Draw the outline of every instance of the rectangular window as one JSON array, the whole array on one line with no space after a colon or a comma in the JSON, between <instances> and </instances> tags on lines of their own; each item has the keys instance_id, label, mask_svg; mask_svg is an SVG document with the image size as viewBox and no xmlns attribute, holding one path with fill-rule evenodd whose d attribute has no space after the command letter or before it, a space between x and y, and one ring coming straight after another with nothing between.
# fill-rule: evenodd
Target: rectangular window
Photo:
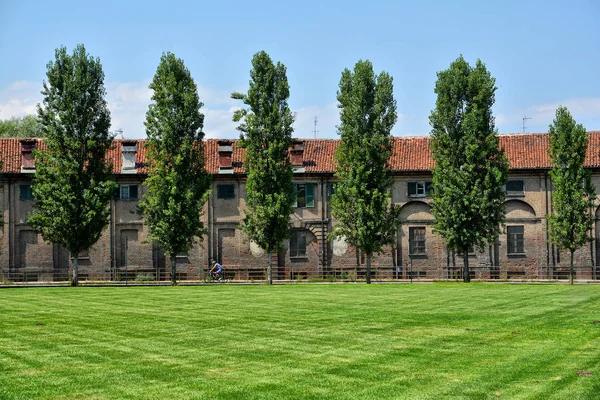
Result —
<instances>
[{"instance_id":1,"label":"rectangular window","mask_svg":"<svg viewBox=\"0 0 600 400\"><path fill-rule=\"evenodd\" d=\"M135 170L135 160L136 154L134 153L127 153L123 152L122 166L122 170Z\"/></svg>"},{"instance_id":2,"label":"rectangular window","mask_svg":"<svg viewBox=\"0 0 600 400\"><path fill-rule=\"evenodd\" d=\"M410 255L426 255L426 246L425 242L426 238L426 227L409 227L409 249Z\"/></svg>"},{"instance_id":3,"label":"rectangular window","mask_svg":"<svg viewBox=\"0 0 600 400\"><path fill-rule=\"evenodd\" d=\"M507 226L507 252L509 255L514 254L524 254L524 226Z\"/></svg>"},{"instance_id":4,"label":"rectangular window","mask_svg":"<svg viewBox=\"0 0 600 400\"><path fill-rule=\"evenodd\" d=\"M295 193L296 201L293 207L305 207L309 208L315 206L314 201L314 187L315 185L311 183L305 184L295 184Z\"/></svg>"},{"instance_id":5,"label":"rectangular window","mask_svg":"<svg viewBox=\"0 0 600 400\"><path fill-rule=\"evenodd\" d=\"M32 190L31 189L31 185L29 184L23 184L19 185L19 200L33 200Z\"/></svg>"},{"instance_id":6,"label":"rectangular window","mask_svg":"<svg viewBox=\"0 0 600 400\"><path fill-rule=\"evenodd\" d=\"M524 181L522 180L508 180L505 187L506 187L506 192L509 193L523 193L524 191Z\"/></svg>"},{"instance_id":7,"label":"rectangular window","mask_svg":"<svg viewBox=\"0 0 600 400\"><path fill-rule=\"evenodd\" d=\"M90 249L86 249L81 251L78 256L78 260L88 260L90 259L89 250ZM72 254L71 253L71 257L69 258L73 259L74 258Z\"/></svg>"},{"instance_id":8,"label":"rectangular window","mask_svg":"<svg viewBox=\"0 0 600 400\"><path fill-rule=\"evenodd\" d=\"M235 191L234 184L221 184L217 185L217 198L220 199L234 199L235 197Z\"/></svg>"},{"instance_id":9,"label":"rectangular window","mask_svg":"<svg viewBox=\"0 0 600 400\"><path fill-rule=\"evenodd\" d=\"M408 197L427 197L431 195L432 189L432 182L424 181L420 181L416 182L408 182Z\"/></svg>"},{"instance_id":10,"label":"rectangular window","mask_svg":"<svg viewBox=\"0 0 600 400\"><path fill-rule=\"evenodd\" d=\"M306 232L302 231L293 231L290 240L290 257L293 258L306 257Z\"/></svg>"},{"instance_id":11,"label":"rectangular window","mask_svg":"<svg viewBox=\"0 0 600 400\"><path fill-rule=\"evenodd\" d=\"M120 188L120 199L123 200L134 200L138 199L138 186L136 185L121 185Z\"/></svg>"}]
</instances>

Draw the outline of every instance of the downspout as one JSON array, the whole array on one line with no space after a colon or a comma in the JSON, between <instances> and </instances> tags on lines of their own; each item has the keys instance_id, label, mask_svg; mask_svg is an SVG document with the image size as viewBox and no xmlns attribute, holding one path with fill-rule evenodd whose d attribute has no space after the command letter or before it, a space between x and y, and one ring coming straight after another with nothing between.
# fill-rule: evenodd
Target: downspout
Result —
<instances>
[{"instance_id":1,"label":"downspout","mask_svg":"<svg viewBox=\"0 0 600 400\"><path fill-rule=\"evenodd\" d=\"M321 223L322 245L322 274L324 274L326 266L326 242L327 240L325 232L325 200L326 202L325 193L325 181L323 177L321 179Z\"/></svg>"},{"instance_id":2,"label":"downspout","mask_svg":"<svg viewBox=\"0 0 600 400\"><path fill-rule=\"evenodd\" d=\"M548 233L549 226L548 215L549 211L549 207L548 186L548 173L546 170L544 173L545 201L545 205L546 215L545 219L546 229L545 228L546 234L546 262L548 275L549 275L550 259L550 254L549 231Z\"/></svg>"},{"instance_id":3,"label":"downspout","mask_svg":"<svg viewBox=\"0 0 600 400\"><path fill-rule=\"evenodd\" d=\"M595 258L594 251L596 239L595 236L595 217L591 220L593 221L591 226L590 227L590 239L591 239L589 244L590 248L591 270L592 279L595 279ZM590 215L594 215L593 208L593 206L590 206Z\"/></svg>"},{"instance_id":4,"label":"downspout","mask_svg":"<svg viewBox=\"0 0 600 400\"><path fill-rule=\"evenodd\" d=\"M208 249L207 254L207 272L211 265L212 255L212 238L213 236L212 231L214 224L212 224L212 216L214 212L213 208L213 202L212 200L213 196L214 182L211 181L211 193L208 199L207 216L207 245Z\"/></svg>"},{"instance_id":5,"label":"downspout","mask_svg":"<svg viewBox=\"0 0 600 400\"><path fill-rule=\"evenodd\" d=\"M554 243L551 243L552 264L552 268L556 266L556 260L555 247ZM550 212L551 214L553 211L553 203L550 191L551 190L547 189L547 196L550 194L549 200L549 204ZM547 221L547 227L549 226L548 219ZM549 279L550 277L550 267L549 269ZM550 186L548 184L547 188ZM547 231L547 236L548 234L548 229ZM552 184L552 182L549 183Z\"/></svg>"},{"instance_id":6,"label":"downspout","mask_svg":"<svg viewBox=\"0 0 600 400\"><path fill-rule=\"evenodd\" d=\"M11 187L12 185L10 177L8 177L8 240L9 266L8 270L9 280L10 276L11 270L14 270L14 264L13 255L14 251L13 246L13 242L14 242L12 234L12 209L13 205L12 204Z\"/></svg>"},{"instance_id":7,"label":"downspout","mask_svg":"<svg viewBox=\"0 0 600 400\"><path fill-rule=\"evenodd\" d=\"M446 246L446 254L447 252L446 261L446 279L450 280L450 251L449 247Z\"/></svg>"},{"instance_id":8,"label":"downspout","mask_svg":"<svg viewBox=\"0 0 600 400\"><path fill-rule=\"evenodd\" d=\"M114 236L113 232L114 228L114 221L115 219L113 213L114 213L114 209L113 205L114 199L111 199L109 203L110 212L109 231L110 265L110 280L115 280L116 276L115 277L114 254L114 242L113 244Z\"/></svg>"}]
</instances>

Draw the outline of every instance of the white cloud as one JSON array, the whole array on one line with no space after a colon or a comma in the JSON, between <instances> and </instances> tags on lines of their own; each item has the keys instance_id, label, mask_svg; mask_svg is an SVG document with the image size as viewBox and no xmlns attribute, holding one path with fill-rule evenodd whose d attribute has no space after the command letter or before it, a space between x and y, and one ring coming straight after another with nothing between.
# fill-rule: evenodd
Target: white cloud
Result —
<instances>
[{"instance_id":1,"label":"white cloud","mask_svg":"<svg viewBox=\"0 0 600 400\"><path fill-rule=\"evenodd\" d=\"M42 83L27 81L17 81L5 88L0 90L0 119L7 119L13 117L19 117L28 114L32 114L36 112L36 104L42 101L42 97L40 93L42 89Z\"/></svg>"},{"instance_id":2,"label":"white cloud","mask_svg":"<svg viewBox=\"0 0 600 400\"><path fill-rule=\"evenodd\" d=\"M106 98L111 114L111 130L122 129L125 138L145 138L144 122L147 109L151 101L152 91L149 86L151 79L146 79L138 82L109 82L105 84L107 94ZM200 86L198 90L201 100L206 104L201 110L205 115L205 125L204 130L207 136L213 138L237 138L236 124L232 122L233 111L239 107L232 106L238 102L230 98L231 91L224 91ZM6 119L36 113L36 105L42 101L41 88L42 90L42 82L18 81L4 88L0 88L0 119Z\"/></svg>"},{"instance_id":3,"label":"white cloud","mask_svg":"<svg viewBox=\"0 0 600 400\"><path fill-rule=\"evenodd\" d=\"M107 93L106 98L111 114L112 130L122 129L125 138L145 138L144 124L146 112L151 100L152 91L149 87L150 78L136 82L107 82L105 86ZM204 131L207 138L227 138L234 139L239 137L239 133L236 129L237 124L232 121L233 112L242 105L239 101L230 99L230 95L233 90L220 90L199 85L198 91L201 99L206 105L200 110L205 114L205 122ZM317 138L338 138L336 126L340 123L337 102L324 106L309 105L297 108L292 111L296 113L294 128L294 136L300 138L314 138L314 118L317 117ZM42 101L40 91L43 87L41 83L27 81L20 81L0 89L0 118L5 119L14 116L20 116L36 112L36 104ZM418 131L418 127L414 126L414 118L399 114L397 123L392 133L398 135L400 131Z\"/></svg>"}]
</instances>

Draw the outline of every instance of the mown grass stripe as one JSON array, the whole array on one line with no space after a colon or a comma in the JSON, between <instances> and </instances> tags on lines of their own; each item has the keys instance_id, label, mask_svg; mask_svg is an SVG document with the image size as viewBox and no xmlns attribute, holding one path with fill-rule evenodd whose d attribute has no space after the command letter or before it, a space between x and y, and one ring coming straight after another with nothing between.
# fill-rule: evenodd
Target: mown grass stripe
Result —
<instances>
[{"instance_id":1,"label":"mown grass stripe","mask_svg":"<svg viewBox=\"0 0 600 400\"><path fill-rule=\"evenodd\" d=\"M594 286L499 285L442 283L431 285L323 285L175 287L85 288L41 288L0 291L0 399L45 399L78 398L116 399L211 398L234 399L303 398L309 399L462 398L552 398L595 399L600 387L600 322L600 287ZM578 376L577 370L591 371L593 376Z\"/></svg>"}]
</instances>

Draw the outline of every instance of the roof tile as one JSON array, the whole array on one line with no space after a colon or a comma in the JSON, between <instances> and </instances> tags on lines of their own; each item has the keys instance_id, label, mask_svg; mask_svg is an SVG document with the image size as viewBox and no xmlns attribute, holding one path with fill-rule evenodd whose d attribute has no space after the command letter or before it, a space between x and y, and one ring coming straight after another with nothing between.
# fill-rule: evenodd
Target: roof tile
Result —
<instances>
[{"instance_id":1,"label":"roof tile","mask_svg":"<svg viewBox=\"0 0 600 400\"><path fill-rule=\"evenodd\" d=\"M531 134L513 134L499 135L500 146L504 148L510 162L510 169L548 169L552 167L548 153L549 143L549 135L545 133L533 133ZM405 172L430 171L434 164L429 137L393 137L393 153L390 159L389 165L392 170L398 172ZM339 140L335 139L304 139L304 173L334 173L336 168L335 153ZM2 173L19 173L21 164L21 150L20 143L22 139L14 138L0 138L0 158L3 162ZM589 144L585 163L586 167L600 167L600 131L589 131ZM205 141L206 168L209 173L217 174L219 170L218 142L223 140L209 139ZM121 152L124 141L131 142L132 140L115 139L107 154L107 158L112 162L115 172L120 174L122 162ZM232 145L233 150L232 159L235 174L244 174L242 165L244 150L239 147L239 140L228 140ZM136 158L137 172L141 174L147 173L146 160L145 140L136 140L137 151ZM44 148L43 139L35 139L40 148Z\"/></svg>"}]
</instances>

